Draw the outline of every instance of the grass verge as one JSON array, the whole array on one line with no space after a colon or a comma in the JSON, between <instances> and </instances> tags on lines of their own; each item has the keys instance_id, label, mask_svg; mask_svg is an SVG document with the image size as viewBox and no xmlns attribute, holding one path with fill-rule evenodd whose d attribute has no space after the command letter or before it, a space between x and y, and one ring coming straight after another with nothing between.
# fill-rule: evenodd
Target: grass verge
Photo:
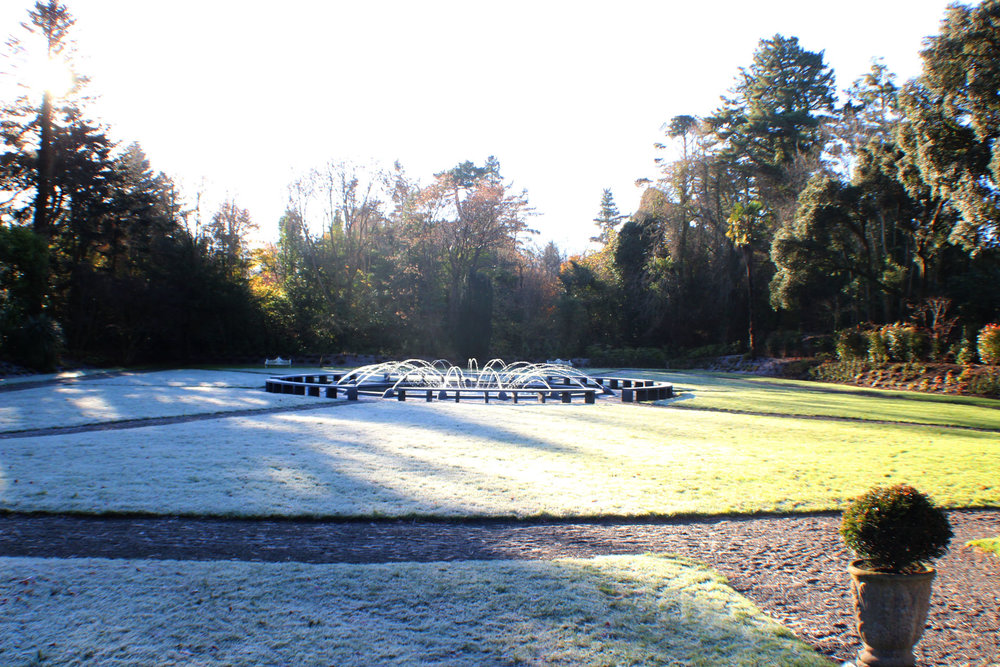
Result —
<instances>
[{"instance_id":1,"label":"grass verge","mask_svg":"<svg viewBox=\"0 0 1000 667\"><path fill-rule=\"evenodd\" d=\"M973 540L966 544L983 552L993 554L1000 558L1000 536L993 538L986 538Z\"/></svg>"},{"instance_id":2,"label":"grass verge","mask_svg":"<svg viewBox=\"0 0 1000 667\"><path fill-rule=\"evenodd\" d=\"M563 665L772 665L816 667L830 663L731 589L720 575L686 559L646 555L522 562L518 561L358 565L325 565L174 561L0 559L0 595L6 602L0 621L0 662L6 665L59 664L257 665L262 664L330 665L411 664L487 665L534 664Z\"/></svg>"}]
</instances>

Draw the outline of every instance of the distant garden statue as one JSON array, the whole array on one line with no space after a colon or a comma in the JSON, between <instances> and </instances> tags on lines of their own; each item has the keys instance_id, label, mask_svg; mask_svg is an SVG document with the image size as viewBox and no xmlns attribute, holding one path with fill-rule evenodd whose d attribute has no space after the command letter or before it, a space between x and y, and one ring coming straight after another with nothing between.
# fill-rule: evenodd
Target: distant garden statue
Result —
<instances>
[{"instance_id":1,"label":"distant garden statue","mask_svg":"<svg viewBox=\"0 0 1000 667\"><path fill-rule=\"evenodd\" d=\"M480 369L476 359L470 359L465 370L442 359L431 362L415 359L364 366L345 373L329 373L281 376L268 379L266 385L268 392L357 400L364 395L398 399L451 400L514 401L536 401L543 404L548 400L570 403L577 399L591 405L601 398L620 395L622 402L656 401L673 397L673 385L648 380L619 377L592 377L565 363L542 363L518 362L507 364L500 359L493 359Z\"/></svg>"}]
</instances>

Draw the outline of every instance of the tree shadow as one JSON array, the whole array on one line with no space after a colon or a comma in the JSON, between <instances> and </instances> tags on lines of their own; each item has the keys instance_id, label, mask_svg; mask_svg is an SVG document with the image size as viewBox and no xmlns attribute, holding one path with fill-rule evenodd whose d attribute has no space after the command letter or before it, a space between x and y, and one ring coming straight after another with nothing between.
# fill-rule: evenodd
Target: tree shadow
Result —
<instances>
[{"instance_id":1,"label":"tree shadow","mask_svg":"<svg viewBox=\"0 0 1000 667\"><path fill-rule=\"evenodd\" d=\"M294 563L262 563L17 559L17 576L4 576L0 586L6 598L20 600L0 618L0 625L19 630L0 633L0 649L8 659L31 660L40 648L56 664L86 655L94 661L147 662L150 657L202 664L438 664L461 665L554 664L774 665L816 667L829 663L727 586L717 573L686 559L658 555L546 561L309 565Z\"/></svg>"}]
</instances>

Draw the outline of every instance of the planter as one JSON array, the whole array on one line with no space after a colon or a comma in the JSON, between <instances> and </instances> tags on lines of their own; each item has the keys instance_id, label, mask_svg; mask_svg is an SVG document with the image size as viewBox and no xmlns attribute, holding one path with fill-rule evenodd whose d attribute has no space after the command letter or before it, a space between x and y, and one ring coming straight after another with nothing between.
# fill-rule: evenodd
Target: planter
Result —
<instances>
[{"instance_id":1,"label":"planter","mask_svg":"<svg viewBox=\"0 0 1000 667\"><path fill-rule=\"evenodd\" d=\"M864 560L855 560L848 568L852 578L851 586L855 601L855 611L857 627L864 646L859 655L859 667L911 667L916 664L912 649L922 636L928 612L932 581L936 573L933 567L926 566L924 571L911 574L891 574L864 569Z\"/></svg>"}]
</instances>

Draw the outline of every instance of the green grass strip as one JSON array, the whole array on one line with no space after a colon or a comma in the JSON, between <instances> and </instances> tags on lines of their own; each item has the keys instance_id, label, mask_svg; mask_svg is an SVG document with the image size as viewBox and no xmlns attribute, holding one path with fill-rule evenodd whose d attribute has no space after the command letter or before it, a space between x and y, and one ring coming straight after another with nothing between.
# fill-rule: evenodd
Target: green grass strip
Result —
<instances>
[{"instance_id":1,"label":"green grass strip","mask_svg":"<svg viewBox=\"0 0 1000 667\"><path fill-rule=\"evenodd\" d=\"M973 540L967 543L967 546L970 546L980 550L986 553L991 553L1000 558L1000 536L993 538L988 538Z\"/></svg>"},{"instance_id":2,"label":"green grass strip","mask_svg":"<svg viewBox=\"0 0 1000 667\"><path fill-rule=\"evenodd\" d=\"M814 382L731 374L641 372L637 375L671 381L684 399L675 403L678 407L804 416L820 416L878 421L917 423L995 430L1000 430L1000 400L975 397L873 389Z\"/></svg>"}]
</instances>

